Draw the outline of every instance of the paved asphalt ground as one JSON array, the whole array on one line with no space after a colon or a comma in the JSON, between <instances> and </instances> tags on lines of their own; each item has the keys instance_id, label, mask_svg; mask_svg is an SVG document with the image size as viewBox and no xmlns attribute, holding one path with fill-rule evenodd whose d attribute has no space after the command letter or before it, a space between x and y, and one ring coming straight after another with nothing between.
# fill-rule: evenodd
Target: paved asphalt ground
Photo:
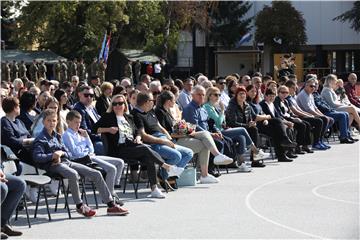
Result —
<instances>
[{"instance_id":1,"label":"paved asphalt ground","mask_svg":"<svg viewBox=\"0 0 360 240\"><path fill-rule=\"evenodd\" d=\"M65 209L57 213L53 213L54 201L52 197L52 221L48 223L43 201L41 204L40 214L37 219L32 219L32 228L28 229L24 212L20 213L19 219L14 225L25 233L21 238L44 239L65 239L134 238L138 239L147 238L207 238L222 239L226 238L267 239L306 239L317 238L340 239L359 239L359 143L347 145L335 143L331 143L332 149L301 156L292 163L267 162L267 166L262 169L255 169L250 173L225 173L220 177L221 183L213 185L198 185L194 187L184 187L175 192L168 193L166 199L150 199L145 196L150 192L141 185L140 198L136 200L132 192L119 195L125 198L126 206L131 212L127 217L107 217L105 204L100 206L97 216L91 219L86 219L77 214L74 210L75 206L71 204L73 219L68 221ZM30 212L34 209L32 204ZM88 193L89 198L93 197Z\"/></svg>"}]
</instances>

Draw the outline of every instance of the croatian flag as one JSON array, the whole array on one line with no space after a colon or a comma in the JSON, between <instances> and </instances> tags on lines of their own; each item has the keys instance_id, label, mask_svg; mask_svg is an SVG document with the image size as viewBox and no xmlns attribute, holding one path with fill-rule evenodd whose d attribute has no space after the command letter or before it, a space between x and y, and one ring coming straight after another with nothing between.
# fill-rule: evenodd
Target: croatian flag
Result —
<instances>
[{"instance_id":1,"label":"croatian flag","mask_svg":"<svg viewBox=\"0 0 360 240\"><path fill-rule=\"evenodd\" d=\"M107 36L106 31L104 37L102 44L102 47L100 53L99 52L98 62L102 57L103 59L103 56L106 44L106 38Z\"/></svg>"},{"instance_id":2,"label":"croatian flag","mask_svg":"<svg viewBox=\"0 0 360 240\"><path fill-rule=\"evenodd\" d=\"M108 57L108 55L110 46L111 32L108 38L104 52L104 61L106 64Z\"/></svg>"},{"instance_id":3,"label":"croatian flag","mask_svg":"<svg viewBox=\"0 0 360 240\"><path fill-rule=\"evenodd\" d=\"M237 48L238 47L243 44L243 43L248 42L251 40L252 36L252 35L251 33L247 33L243 36L242 37L236 45L235 47Z\"/></svg>"}]
</instances>

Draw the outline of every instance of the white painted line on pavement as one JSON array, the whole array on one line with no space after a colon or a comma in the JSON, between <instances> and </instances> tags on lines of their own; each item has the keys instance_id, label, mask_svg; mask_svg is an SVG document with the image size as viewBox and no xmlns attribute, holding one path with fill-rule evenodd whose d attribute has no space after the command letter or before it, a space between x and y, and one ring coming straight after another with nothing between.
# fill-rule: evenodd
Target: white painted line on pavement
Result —
<instances>
[{"instance_id":1,"label":"white painted line on pavement","mask_svg":"<svg viewBox=\"0 0 360 240\"><path fill-rule=\"evenodd\" d=\"M291 231L295 232L314 238L322 239L326 239L325 237L317 235L302 231L298 229L282 224L271 219L266 217L267 216L262 215L253 208L250 202L252 195L259 190L269 185L289 179L293 178L312 174L322 172L334 170L344 168L358 166L356 165L346 165L346 166L330 168L312 171L307 172L281 178L265 183L257 187L247 194L245 202L248 209L254 214L260 218L266 221L283 228Z\"/></svg>"},{"instance_id":2,"label":"white painted line on pavement","mask_svg":"<svg viewBox=\"0 0 360 240\"><path fill-rule=\"evenodd\" d=\"M321 185L318 186L312 189L312 193L316 196L320 198L322 198L328 200L336 201L344 203L352 204L356 205L360 205L360 202L349 201L340 199L338 199L326 196L327 195L323 195L317 192L318 190L319 189L324 187L333 185L342 183L353 182L357 182L359 181L355 179L351 179L353 180L340 181L329 183Z\"/></svg>"}]
</instances>

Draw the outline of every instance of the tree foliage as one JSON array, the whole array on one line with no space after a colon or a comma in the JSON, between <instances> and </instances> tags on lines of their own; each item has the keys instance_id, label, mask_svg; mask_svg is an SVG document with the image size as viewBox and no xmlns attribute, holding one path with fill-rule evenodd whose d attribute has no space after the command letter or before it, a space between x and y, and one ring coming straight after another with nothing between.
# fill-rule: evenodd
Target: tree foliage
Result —
<instances>
[{"instance_id":1,"label":"tree foliage","mask_svg":"<svg viewBox=\"0 0 360 240\"><path fill-rule=\"evenodd\" d=\"M356 32L360 32L360 1L355 1L354 4L353 8L337 17L332 20L338 20L342 22L346 22L346 21L350 22L351 26L351 28L355 30Z\"/></svg>"},{"instance_id":2,"label":"tree foliage","mask_svg":"<svg viewBox=\"0 0 360 240\"><path fill-rule=\"evenodd\" d=\"M240 38L250 30L250 25L252 18L243 19L244 16L248 11L251 7L252 4L248 2L236 1L219 1L215 9L210 9L209 13L210 17L210 39L227 47L233 47L240 39Z\"/></svg>"},{"instance_id":3,"label":"tree foliage","mask_svg":"<svg viewBox=\"0 0 360 240\"><path fill-rule=\"evenodd\" d=\"M300 45L305 44L307 40L305 24L305 21L301 13L292 6L291 2L285 1L273 1L271 6L265 6L262 11L257 14L255 22L256 29L255 38L256 41L272 46L275 50L279 51L283 51L287 52L296 50Z\"/></svg>"},{"instance_id":4,"label":"tree foliage","mask_svg":"<svg viewBox=\"0 0 360 240\"><path fill-rule=\"evenodd\" d=\"M114 2L110 1L104 2L66 1L56 2L35 2L30 3L22 9L22 13L17 20L18 26L13 37L22 49L34 43L38 43L41 49L50 49L66 57L84 56L89 58L95 56L100 46L102 39L106 30L116 34L123 25L127 23L128 18L123 12L125 2Z\"/></svg>"}]
</instances>

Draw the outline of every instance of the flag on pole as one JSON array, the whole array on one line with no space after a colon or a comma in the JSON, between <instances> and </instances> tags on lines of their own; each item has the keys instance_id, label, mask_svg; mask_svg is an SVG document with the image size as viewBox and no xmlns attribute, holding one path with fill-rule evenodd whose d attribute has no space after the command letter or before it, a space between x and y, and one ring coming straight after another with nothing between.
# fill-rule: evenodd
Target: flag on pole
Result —
<instances>
[{"instance_id":1,"label":"flag on pole","mask_svg":"<svg viewBox=\"0 0 360 240\"><path fill-rule=\"evenodd\" d=\"M252 36L252 34L250 33L246 33L246 34L242 36L242 37L236 45L235 47L237 48L241 45L246 42L249 42L251 40Z\"/></svg>"},{"instance_id":2,"label":"flag on pole","mask_svg":"<svg viewBox=\"0 0 360 240\"><path fill-rule=\"evenodd\" d=\"M102 44L101 50L99 54L98 61L102 58L103 58L103 56L106 44L106 41L107 35L105 30L104 38Z\"/></svg>"},{"instance_id":3,"label":"flag on pole","mask_svg":"<svg viewBox=\"0 0 360 240\"><path fill-rule=\"evenodd\" d=\"M111 32L109 36L108 37L108 38L104 52L104 61L106 64L108 57L108 55L110 46Z\"/></svg>"}]
</instances>

